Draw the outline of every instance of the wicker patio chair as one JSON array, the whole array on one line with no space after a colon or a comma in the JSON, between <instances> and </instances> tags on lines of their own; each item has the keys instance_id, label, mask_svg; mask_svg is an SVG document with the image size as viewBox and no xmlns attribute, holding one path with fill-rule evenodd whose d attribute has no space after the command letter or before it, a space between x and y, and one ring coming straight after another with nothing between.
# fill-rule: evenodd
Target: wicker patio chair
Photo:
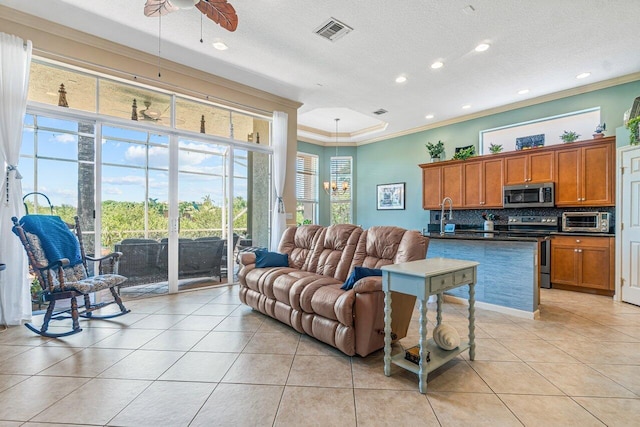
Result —
<instances>
[{"instance_id":1,"label":"wicker patio chair","mask_svg":"<svg viewBox=\"0 0 640 427\"><path fill-rule=\"evenodd\" d=\"M27 215L19 220L15 217L11 218L14 224L13 231L20 239L27 253L31 268L42 286L44 299L49 303L42 324L39 328L29 323L24 325L30 330L42 336L55 338L71 335L82 331L79 322L79 317L90 319L104 319L116 317L129 313L123 304L114 287L126 281L126 277L117 274L119 253L113 253L100 258L85 256L78 216L75 219L75 225L71 227L58 216L40 215ZM117 273L89 276L87 261L111 264L109 270ZM71 330L53 334L48 331L50 320L60 320L72 318ZM91 294L108 288L114 300L98 303L91 303ZM93 312L114 303L118 304L119 312L95 316ZM70 298L70 308L56 310L56 301ZM81 295L84 299L84 307L79 311L77 299ZM104 271L100 266L98 271Z\"/></svg>"},{"instance_id":2,"label":"wicker patio chair","mask_svg":"<svg viewBox=\"0 0 640 427\"><path fill-rule=\"evenodd\" d=\"M127 281L117 286L119 292L121 288L127 287L158 282L167 281L167 271L165 266L164 271L160 269L157 263L157 259L161 244L157 241L152 239L134 238L129 238L115 244L114 249L122 254L119 259L119 266L118 273L128 278Z\"/></svg>"}]
</instances>

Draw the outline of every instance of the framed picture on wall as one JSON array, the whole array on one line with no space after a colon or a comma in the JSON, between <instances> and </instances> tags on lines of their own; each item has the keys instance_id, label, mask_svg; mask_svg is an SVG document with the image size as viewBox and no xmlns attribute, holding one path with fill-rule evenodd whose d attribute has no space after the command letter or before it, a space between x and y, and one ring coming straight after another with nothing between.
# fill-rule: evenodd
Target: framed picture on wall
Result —
<instances>
[{"instance_id":1,"label":"framed picture on wall","mask_svg":"<svg viewBox=\"0 0 640 427\"><path fill-rule=\"evenodd\" d=\"M377 185L377 210L405 210L405 183L404 183L381 184Z\"/></svg>"}]
</instances>

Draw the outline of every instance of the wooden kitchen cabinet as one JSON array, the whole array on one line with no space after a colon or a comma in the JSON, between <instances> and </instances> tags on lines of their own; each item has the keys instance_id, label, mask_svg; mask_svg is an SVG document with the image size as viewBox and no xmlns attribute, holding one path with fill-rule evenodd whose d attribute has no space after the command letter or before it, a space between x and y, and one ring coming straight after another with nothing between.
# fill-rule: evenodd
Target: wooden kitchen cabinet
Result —
<instances>
[{"instance_id":1,"label":"wooden kitchen cabinet","mask_svg":"<svg viewBox=\"0 0 640 427\"><path fill-rule=\"evenodd\" d=\"M502 158L497 159L475 160L461 161L422 165L423 181L423 209L440 209L443 198L448 196L453 200L453 209L490 207L497 208L502 207Z\"/></svg>"},{"instance_id":2,"label":"wooden kitchen cabinet","mask_svg":"<svg viewBox=\"0 0 640 427\"><path fill-rule=\"evenodd\" d=\"M615 202L614 145L615 137L603 138L603 142L595 142L591 141L587 144L558 150L555 152L556 174L555 201L557 207L586 206L613 206Z\"/></svg>"},{"instance_id":3,"label":"wooden kitchen cabinet","mask_svg":"<svg viewBox=\"0 0 640 427\"><path fill-rule=\"evenodd\" d=\"M588 236L556 235L551 238L551 271L550 271L552 287L561 289L580 290L613 296L614 286L614 238L607 236Z\"/></svg>"},{"instance_id":4,"label":"wooden kitchen cabinet","mask_svg":"<svg viewBox=\"0 0 640 427\"><path fill-rule=\"evenodd\" d=\"M442 190L441 194L442 198L449 197L452 199L454 209L462 207L463 200L462 196L463 192L463 166L462 162L456 162L452 164L446 164L442 166Z\"/></svg>"},{"instance_id":5,"label":"wooden kitchen cabinet","mask_svg":"<svg viewBox=\"0 0 640 427\"><path fill-rule=\"evenodd\" d=\"M464 172L463 201L463 207L468 208L501 208L503 204L502 181L503 183L503 158L492 159L472 161L466 161L463 165Z\"/></svg>"},{"instance_id":6,"label":"wooden kitchen cabinet","mask_svg":"<svg viewBox=\"0 0 640 427\"><path fill-rule=\"evenodd\" d=\"M456 162L452 164L448 163L438 164L421 165L423 174L423 209L440 209L442 201L444 197L450 197L453 202L453 206L456 210L462 206L463 170L461 162Z\"/></svg>"},{"instance_id":7,"label":"wooden kitchen cabinet","mask_svg":"<svg viewBox=\"0 0 640 427\"><path fill-rule=\"evenodd\" d=\"M554 182L555 160L554 151L538 152L534 149L525 154L507 156L504 160L504 185L513 185L531 183Z\"/></svg>"},{"instance_id":8,"label":"wooden kitchen cabinet","mask_svg":"<svg viewBox=\"0 0 640 427\"><path fill-rule=\"evenodd\" d=\"M423 209L440 209L440 204L442 199L441 192L442 175L441 175L442 167L433 166L428 168L422 167L423 183Z\"/></svg>"}]
</instances>

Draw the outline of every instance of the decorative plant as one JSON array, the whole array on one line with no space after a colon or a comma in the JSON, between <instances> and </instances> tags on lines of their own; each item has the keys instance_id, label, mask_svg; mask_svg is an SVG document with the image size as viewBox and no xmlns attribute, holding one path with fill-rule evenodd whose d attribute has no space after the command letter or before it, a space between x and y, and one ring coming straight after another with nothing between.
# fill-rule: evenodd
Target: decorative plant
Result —
<instances>
[{"instance_id":1,"label":"decorative plant","mask_svg":"<svg viewBox=\"0 0 640 427\"><path fill-rule=\"evenodd\" d=\"M485 220L493 221L499 219L499 216L495 214L491 213L483 212L482 214L482 218Z\"/></svg>"},{"instance_id":2,"label":"decorative plant","mask_svg":"<svg viewBox=\"0 0 640 427\"><path fill-rule=\"evenodd\" d=\"M630 131L630 144L633 145L637 145L640 141L639 129L640 123L640 116L638 116L628 121L626 126Z\"/></svg>"},{"instance_id":3,"label":"decorative plant","mask_svg":"<svg viewBox=\"0 0 640 427\"><path fill-rule=\"evenodd\" d=\"M566 143L572 142L577 140L580 136L580 135L575 132L571 131L566 131L566 129L560 137L560 139Z\"/></svg>"},{"instance_id":4,"label":"decorative plant","mask_svg":"<svg viewBox=\"0 0 640 427\"><path fill-rule=\"evenodd\" d=\"M475 155L475 149L474 145L469 147L461 150L455 153L455 154L452 159L457 160L465 160Z\"/></svg>"},{"instance_id":5,"label":"decorative plant","mask_svg":"<svg viewBox=\"0 0 640 427\"><path fill-rule=\"evenodd\" d=\"M489 147L489 149L492 154L496 154L501 152L503 150L503 146L500 144L495 144L491 143Z\"/></svg>"},{"instance_id":6,"label":"decorative plant","mask_svg":"<svg viewBox=\"0 0 640 427\"><path fill-rule=\"evenodd\" d=\"M439 141L435 144L429 142L425 145L429 153L431 158L439 158L444 152L444 144L442 141L438 140Z\"/></svg>"},{"instance_id":7,"label":"decorative plant","mask_svg":"<svg viewBox=\"0 0 640 427\"><path fill-rule=\"evenodd\" d=\"M606 129L606 123L601 123L603 124L599 124L596 126L595 133L599 134L604 132Z\"/></svg>"},{"instance_id":8,"label":"decorative plant","mask_svg":"<svg viewBox=\"0 0 640 427\"><path fill-rule=\"evenodd\" d=\"M39 301L43 292L43 290L41 286L37 277L34 277L31 283L30 288L30 292L32 297L32 301Z\"/></svg>"}]
</instances>

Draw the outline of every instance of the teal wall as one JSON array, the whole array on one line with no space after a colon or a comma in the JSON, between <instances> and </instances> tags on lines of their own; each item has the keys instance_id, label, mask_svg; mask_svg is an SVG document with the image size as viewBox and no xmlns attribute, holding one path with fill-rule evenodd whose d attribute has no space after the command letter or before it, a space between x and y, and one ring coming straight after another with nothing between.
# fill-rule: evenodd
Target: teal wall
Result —
<instances>
[{"instance_id":1,"label":"teal wall","mask_svg":"<svg viewBox=\"0 0 640 427\"><path fill-rule=\"evenodd\" d=\"M420 230L429 223L429 211L422 210L422 193L421 170L417 165L430 161L425 146L426 142L445 141L445 156L450 159L456 147L474 144L478 150L479 131L595 107L601 107L601 121L607 124L606 136L614 135L617 128L622 126L624 112L631 107L635 98L640 95L640 80L634 82L556 100L416 133L361 146L353 150L356 187L354 222L366 228L375 225L395 225L410 229ZM406 193L405 210L382 211L376 210L376 184L406 182ZM321 147L299 141L298 150L320 155L321 182L327 179L329 157L335 154L335 147ZM321 212L326 211L326 216L320 215L320 224L328 224L328 198L321 189L320 208ZM348 148L341 148L339 154L349 155Z\"/></svg>"}]
</instances>

